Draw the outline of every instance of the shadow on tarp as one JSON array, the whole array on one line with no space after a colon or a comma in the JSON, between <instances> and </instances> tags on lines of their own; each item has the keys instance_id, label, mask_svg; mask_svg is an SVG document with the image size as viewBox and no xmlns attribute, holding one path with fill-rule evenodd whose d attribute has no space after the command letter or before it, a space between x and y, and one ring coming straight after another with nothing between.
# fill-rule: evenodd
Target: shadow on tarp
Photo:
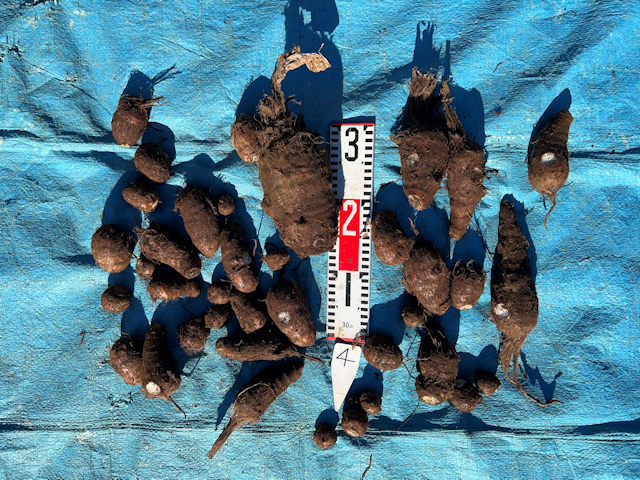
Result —
<instances>
[{"instance_id":1,"label":"shadow on tarp","mask_svg":"<svg viewBox=\"0 0 640 480\"><path fill-rule=\"evenodd\" d=\"M483 240L479 232L472 227L469 227L466 232L460 240L456 242L454 249L452 258L449 265L452 269L458 261L464 264L473 261L482 267L484 263L486 252Z\"/></svg>"},{"instance_id":2,"label":"shadow on tarp","mask_svg":"<svg viewBox=\"0 0 640 480\"><path fill-rule=\"evenodd\" d=\"M475 373L480 370L489 372L496 374L498 366L498 353L496 347L492 345L487 345L477 356L464 352L458 352L460 360L458 370L458 376L471 382L475 382Z\"/></svg>"},{"instance_id":3,"label":"shadow on tarp","mask_svg":"<svg viewBox=\"0 0 640 480\"><path fill-rule=\"evenodd\" d=\"M521 351L520 357L528 383L531 385L538 385L544 396L545 402L551 401L556 388L557 379L562 376L562 372L560 371L556 374L551 382L546 382L543 378L538 368L533 368L527 363L527 359L525 354Z\"/></svg>"}]
</instances>

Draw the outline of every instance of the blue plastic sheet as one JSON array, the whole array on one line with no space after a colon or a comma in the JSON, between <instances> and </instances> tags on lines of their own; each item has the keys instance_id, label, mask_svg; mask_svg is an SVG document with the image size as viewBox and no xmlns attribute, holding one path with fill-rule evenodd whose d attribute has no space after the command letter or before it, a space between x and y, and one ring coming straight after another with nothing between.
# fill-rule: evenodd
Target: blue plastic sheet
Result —
<instances>
[{"instance_id":1,"label":"blue plastic sheet","mask_svg":"<svg viewBox=\"0 0 640 480\"><path fill-rule=\"evenodd\" d=\"M359 478L371 461L366 480L394 478L631 478L640 476L638 384L638 268L639 168L638 58L640 54L638 2L625 1L422 1L186 1L6 0L0 7L0 249L2 327L0 334L0 470L5 478L151 478L290 479ZM261 423L238 430L211 462L205 454L229 418L235 393L264 365L241 365L220 359L212 344L224 331L212 333L206 355L188 359L179 349L173 327L208 308L203 297L154 306L132 269L112 276L95 266L89 249L91 235L102 222L131 227L157 220L183 229L173 207L173 198L187 182L235 195L240 206L233 216L257 242L258 260L267 242L279 243L273 223L260 209L262 194L255 167L240 161L229 142L229 128L237 113L252 111L267 87L278 54L296 44L306 51L322 50L333 66L319 75L303 69L291 73L284 83L285 94L295 94L309 127L327 136L329 122L345 119L375 119L377 131L375 169L376 210L393 209L408 232L411 218L420 232L444 251L450 263L474 258L490 270L501 197L512 194L529 240L540 304L539 326L528 336L521 359L526 388L539 397L565 402L541 409L508 384L469 415L446 404L434 407L418 404L413 388L414 363L379 376L363 360L354 388L383 391L383 412L372 418L367 436L353 440L341 434L335 447L321 452L310 439L317 419L334 422L329 366L307 364L301 380L274 403ZM402 194L397 151L389 138L406 101L413 66L452 78L454 104L470 137L484 146L492 174L467 236L456 244L447 239L447 195L439 192L435 207L415 215ZM131 150L117 146L110 133L110 118L122 92L166 97L162 106L154 108L145 140L160 141L175 158L172 178L161 190L163 205L159 212L140 218L121 198L122 187L135 176ZM127 387L108 365L108 348L123 330L142 335L152 319L169 326L169 344L183 371L183 387L173 396L188 414L186 420L169 402L145 400L137 387ZM541 221L549 207L528 184L525 157L534 126L558 110L569 107L575 118L570 134L571 174L545 231ZM495 370L499 336L488 315L489 288L476 308L440 318L447 335L461 354L460 375L471 378L478 367ZM383 266L373 258L371 332L385 332L400 343L407 359L416 358L419 339L398 317L404 300L400 268ZM287 272L308 297L319 331L324 329L326 256L294 262ZM132 306L122 315L106 314L98 301L107 284L124 283L135 292ZM223 275L218 256L204 262L202 286ZM329 361L332 345L322 336L308 352ZM266 292L274 279L263 264L260 287Z\"/></svg>"}]
</instances>

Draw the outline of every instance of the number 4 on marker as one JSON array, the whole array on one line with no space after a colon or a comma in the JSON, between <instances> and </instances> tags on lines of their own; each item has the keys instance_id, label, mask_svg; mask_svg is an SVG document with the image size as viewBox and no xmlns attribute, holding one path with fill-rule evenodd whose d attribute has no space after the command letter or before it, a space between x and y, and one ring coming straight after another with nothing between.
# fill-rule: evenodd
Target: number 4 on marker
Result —
<instances>
[{"instance_id":1,"label":"number 4 on marker","mask_svg":"<svg viewBox=\"0 0 640 480\"><path fill-rule=\"evenodd\" d=\"M334 407L337 412L346 397L358 370L362 348L358 345L336 342L333 352L331 365L331 369L334 399Z\"/></svg>"}]
</instances>

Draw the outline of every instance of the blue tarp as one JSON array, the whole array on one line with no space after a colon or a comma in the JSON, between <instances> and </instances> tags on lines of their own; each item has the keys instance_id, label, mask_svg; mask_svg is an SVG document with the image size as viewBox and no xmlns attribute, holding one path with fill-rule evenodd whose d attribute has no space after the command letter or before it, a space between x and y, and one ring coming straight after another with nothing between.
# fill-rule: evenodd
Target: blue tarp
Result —
<instances>
[{"instance_id":1,"label":"blue tarp","mask_svg":"<svg viewBox=\"0 0 640 480\"><path fill-rule=\"evenodd\" d=\"M640 216L638 73L640 46L638 2L615 0L392 1L186 1L5 0L0 7L0 249L0 312L0 471L5 478L149 478L290 479L359 478L371 461L366 480L394 478L630 478L639 476L639 346L637 221ZM279 243L273 223L260 209L262 194L256 167L240 161L230 145L229 128L237 113L252 111L267 87L277 55L296 44L306 51L322 50L333 66L321 75L299 70L286 77L285 94L295 94L309 127L327 136L330 122L345 119L376 119L375 210L396 210L407 233L412 218L421 234L438 245L451 261L477 259L490 271L501 197L512 194L529 240L540 304L539 326L528 336L521 359L526 388L539 397L565 402L541 409L508 384L471 413L460 413L448 404L433 407L418 403L413 384L415 364L379 375L363 361L354 388L383 391L383 409L360 440L340 435L336 447L321 452L310 439L317 419L334 421L329 366L306 365L303 377L267 411L262 423L239 429L211 462L205 455L231 414L231 403L242 385L264 365L242 365L221 359L212 344L225 331L213 331L205 355L188 359L179 349L173 327L168 341L183 371L183 387L173 396L188 414L186 419L166 401L144 399L138 387L127 387L108 365L108 349L123 330L142 335L152 319L172 327L207 310L205 297L155 306L132 269L111 276L94 265L89 238L102 222L129 227L157 220L183 229L172 199L187 182L209 186L213 193L229 192L240 201L234 217L257 242L257 259L268 242ZM452 79L454 104L470 137L484 146L492 174L467 236L455 244L447 239L447 192L438 193L435 207L415 215L402 194L397 151L388 138L405 105L413 65ZM164 105L153 109L145 140L160 141L175 158L172 178L161 190L163 205L158 212L140 217L121 198L122 187L136 176L132 150L116 146L110 131L110 118L123 91L165 97ZM568 106L575 118L570 135L571 173L545 231L541 222L549 206L528 184L525 159L532 132L541 119ZM469 379L477 368L495 369L499 335L489 316L489 287L475 309L449 313L439 320L461 355L460 373ZM398 317L404 299L400 267L385 267L373 258L371 332L385 332L399 342L407 359L416 358L420 337ZM321 332L325 316L326 256L293 262L287 273L305 291ZM124 283L135 292L132 306L122 315L107 314L100 308L99 297L108 284ZM204 262L202 286L223 275L218 256ZM332 345L322 336L308 352L329 361ZM261 287L265 293L273 282L271 272L262 264Z\"/></svg>"}]
</instances>

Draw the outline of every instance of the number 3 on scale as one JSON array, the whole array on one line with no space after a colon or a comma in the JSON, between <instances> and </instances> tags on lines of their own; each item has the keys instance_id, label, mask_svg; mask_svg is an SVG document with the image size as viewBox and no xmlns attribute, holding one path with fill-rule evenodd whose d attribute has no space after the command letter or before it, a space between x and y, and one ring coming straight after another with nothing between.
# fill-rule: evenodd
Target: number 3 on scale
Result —
<instances>
[{"instance_id":1,"label":"number 3 on scale","mask_svg":"<svg viewBox=\"0 0 640 480\"><path fill-rule=\"evenodd\" d=\"M355 161L358 157L358 150L359 130L354 127L349 127L345 132L345 137L349 137L353 133L353 140L349 141L348 144L349 147L352 147L353 151L353 155L349 155L349 152L345 151L345 156L344 154L345 160L350 162Z\"/></svg>"}]
</instances>

